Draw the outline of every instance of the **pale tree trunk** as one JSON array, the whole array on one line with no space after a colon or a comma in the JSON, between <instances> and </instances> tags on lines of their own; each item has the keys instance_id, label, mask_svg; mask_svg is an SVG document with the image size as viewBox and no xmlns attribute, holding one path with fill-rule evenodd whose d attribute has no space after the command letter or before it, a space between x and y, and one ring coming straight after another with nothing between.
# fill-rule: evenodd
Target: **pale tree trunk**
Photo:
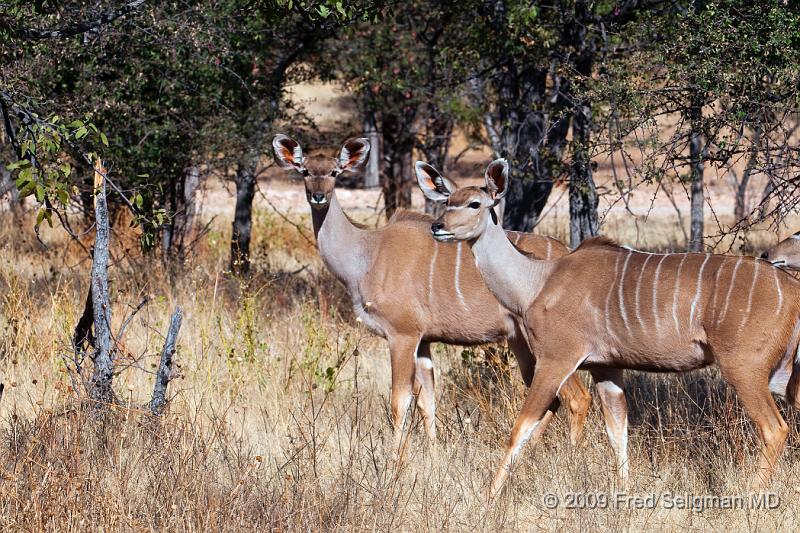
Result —
<instances>
[{"instance_id":1,"label":"pale tree trunk","mask_svg":"<svg viewBox=\"0 0 800 533\"><path fill-rule=\"evenodd\" d=\"M96 231L91 276L91 292L93 312L94 333L96 349L93 360L94 368L89 391L91 399L101 404L113 403L115 397L112 386L114 367L112 350L111 309L109 298L108 279L109 246L110 236L109 217L106 196L106 181L104 175L106 171L98 160L96 168L101 176L99 180L100 186L95 199L95 225Z\"/></svg>"},{"instance_id":2,"label":"pale tree trunk","mask_svg":"<svg viewBox=\"0 0 800 533\"><path fill-rule=\"evenodd\" d=\"M186 169L181 177L181 183L173 192L170 203L173 215L169 223L165 225L162 240L163 251L165 257L177 256L182 262L188 252L187 247L192 241L194 234L194 227L197 208L196 199L197 191L200 185L200 169L195 165L191 165Z\"/></svg>"},{"instance_id":3,"label":"pale tree trunk","mask_svg":"<svg viewBox=\"0 0 800 533\"><path fill-rule=\"evenodd\" d=\"M12 173L6 169L4 164L0 164L0 199L1 199L8 194L8 198L9 205L15 212L21 203L18 189L12 177ZM6 144L6 135L4 130L0 129L0 145Z\"/></svg>"},{"instance_id":4,"label":"pale tree trunk","mask_svg":"<svg viewBox=\"0 0 800 533\"><path fill-rule=\"evenodd\" d=\"M704 247L703 237L704 233L704 150L702 134L702 104L695 99L690 110L690 160L691 182L690 240L688 248L690 252L702 252Z\"/></svg>"},{"instance_id":5,"label":"pale tree trunk","mask_svg":"<svg viewBox=\"0 0 800 533\"><path fill-rule=\"evenodd\" d=\"M255 192L256 180L257 156L251 155L238 162L234 180L236 187L236 198L231 245L230 271L238 275L248 275L250 270L250 247L252 227L252 209Z\"/></svg>"},{"instance_id":6,"label":"pale tree trunk","mask_svg":"<svg viewBox=\"0 0 800 533\"><path fill-rule=\"evenodd\" d=\"M380 161L381 155L380 138L376 127L375 114L372 112L366 112L364 120L364 133L370 144L370 149L369 158L364 173L364 187L369 188L379 187L380 183Z\"/></svg>"},{"instance_id":7,"label":"pale tree trunk","mask_svg":"<svg viewBox=\"0 0 800 533\"><path fill-rule=\"evenodd\" d=\"M166 394L168 385L173 377L173 357L176 351L177 339L182 320L182 311L181 307L177 307L173 313L170 320L170 325L165 339L165 343L163 347L153 392L149 406L153 415L161 415L167 402Z\"/></svg>"}]
</instances>

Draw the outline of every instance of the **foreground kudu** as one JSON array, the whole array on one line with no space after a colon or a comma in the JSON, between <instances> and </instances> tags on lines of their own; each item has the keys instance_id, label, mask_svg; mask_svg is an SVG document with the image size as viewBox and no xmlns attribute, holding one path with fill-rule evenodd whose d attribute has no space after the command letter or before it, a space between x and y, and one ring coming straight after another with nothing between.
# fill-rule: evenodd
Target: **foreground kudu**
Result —
<instances>
[{"instance_id":1,"label":"foreground kudu","mask_svg":"<svg viewBox=\"0 0 800 533\"><path fill-rule=\"evenodd\" d=\"M792 271L800 271L800 232L798 232L783 240L763 253L761 258L767 260L777 267Z\"/></svg>"},{"instance_id":2,"label":"foreground kudu","mask_svg":"<svg viewBox=\"0 0 800 533\"><path fill-rule=\"evenodd\" d=\"M508 339L527 386L532 381L534 362L522 330L512 314L502 308L485 286L468 252L462 244L437 243L430 238L431 216L401 211L383 228L366 229L355 224L345 215L334 192L338 174L359 168L368 158L369 145L366 139L351 139L345 142L338 157L305 157L299 144L285 135L278 135L272 140L276 160L282 168L298 170L303 176L319 251L327 268L348 289L357 318L372 331L389 341L392 377L391 410L398 445L401 439L406 413L415 394L430 438L435 439L434 369L430 351L430 342L441 342L460 345L476 345ZM560 392L571 413L571 440L577 443L592 399L579 379L573 376ZM560 242L546 237L508 232L520 248L541 258L564 256L568 250Z\"/></svg>"},{"instance_id":3,"label":"foreground kudu","mask_svg":"<svg viewBox=\"0 0 800 533\"><path fill-rule=\"evenodd\" d=\"M557 406L557 393L578 367L611 370L623 368L651 371L689 371L716 362L725 380L734 387L742 404L757 426L763 444L754 489L767 484L787 438L788 428L769 392L786 397L791 404L800 407L800 362L796 357L800 327L800 282L760 259L707 254L649 254L622 248L601 237L587 241L571 254L552 261L534 260L516 251L496 222L491 210L508 189L508 166L505 160L496 160L486 170L486 190L475 187L436 191L448 197L446 211L430 229L439 241L467 241L487 286L503 305L524 317L536 357L535 375L522 411L515 423L502 465L493 479L491 494L499 492L518 453L549 411Z\"/></svg>"},{"instance_id":4,"label":"foreground kudu","mask_svg":"<svg viewBox=\"0 0 800 533\"><path fill-rule=\"evenodd\" d=\"M628 481L629 465L627 454L627 403L623 388L623 369L591 369L591 374L596 384L604 417L606 430L615 458L619 488L626 490ZM456 190L455 184L442 175L428 163L417 162L417 170L419 185L426 197L435 202L446 202L451 192ZM545 415L542 423L536 427L536 436L540 435L558 406L554 405ZM504 306L521 319L525 311L524 305L510 306L507 301ZM480 203L476 198L467 204L468 211L480 209ZM493 210L488 213L494 223L502 219ZM535 255L528 254L521 250L525 256L538 259ZM552 329L560 326L551 324ZM566 254L559 254L556 258L561 257ZM441 239L444 243L449 239Z\"/></svg>"}]
</instances>

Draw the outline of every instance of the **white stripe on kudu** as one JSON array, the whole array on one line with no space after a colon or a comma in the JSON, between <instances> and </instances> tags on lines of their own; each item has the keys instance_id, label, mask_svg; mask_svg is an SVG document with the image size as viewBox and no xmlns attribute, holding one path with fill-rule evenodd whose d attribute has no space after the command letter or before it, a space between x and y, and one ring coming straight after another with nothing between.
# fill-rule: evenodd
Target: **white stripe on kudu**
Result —
<instances>
[{"instance_id":1,"label":"white stripe on kudu","mask_svg":"<svg viewBox=\"0 0 800 533\"><path fill-rule=\"evenodd\" d=\"M711 255L707 254L699 270L697 278L695 295L692 302L691 308L689 325L693 325L696 308L700 298L702 291L701 289L702 285L702 275L705 267Z\"/></svg>"},{"instance_id":2,"label":"white stripe on kudu","mask_svg":"<svg viewBox=\"0 0 800 533\"><path fill-rule=\"evenodd\" d=\"M654 314L656 330L656 334L658 335L660 331L660 315L657 304L658 283L660 275L660 272L663 260L668 256L663 254L657 265L655 275L653 281L653 286L652 303Z\"/></svg>"},{"instance_id":3,"label":"white stripe on kudu","mask_svg":"<svg viewBox=\"0 0 800 533\"><path fill-rule=\"evenodd\" d=\"M429 269L428 286L428 302L430 306L434 297L433 288L435 268L438 253L439 245L438 241L434 241L434 253L433 253Z\"/></svg>"},{"instance_id":4,"label":"white stripe on kudu","mask_svg":"<svg viewBox=\"0 0 800 533\"><path fill-rule=\"evenodd\" d=\"M455 290L458 297L463 307L467 307L462 293L460 287L460 273L461 263L462 249L463 241L458 241L457 248L457 252L455 269L454 284Z\"/></svg>"},{"instance_id":5,"label":"white stripe on kudu","mask_svg":"<svg viewBox=\"0 0 800 533\"><path fill-rule=\"evenodd\" d=\"M774 280L776 285L778 301L776 308L775 314L778 315L780 314L780 311L783 305L783 297L782 290L780 286L780 281L777 272L777 267L771 267L773 274Z\"/></svg>"},{"instance_id":6,"label":"white stripe on kudu","mask_svg":"<svg viewBox=\"0 0 800 533\"><path fill-rule=\"evenodd\" d=\"M635 314L640 327L644 330L644 324L640 312L640 290L643 278L647 265L649 261L654 255L648 255L645 260L641 268L638 280L637 281L635 293Z\"/></svg>"},{"instance_id":7,"label":"white stripe on kudu","mask_svg":"<svg viewBox=\"0 0 800 533\"><path fill-rule=\"evenodd\" d=\"M617 276L619 268L620 254L616 254L616 257L614 267L614 275L611 282L609 285L605 305L604 312L606 328L607 330L614 339L617 340L617 338L613 331L610 320L609 313L609 308L611 300L611 297L614 291L614 282L617 281Z\"/></svg>"},{"instance_id":8,"label":"white stripe on kudu","mask_svg":"<svg viewBox=\"0 0 800 533\"><path fill-rule=\"evenodd\" d=\"M677 298L680 288L679 284L681 271L688 254L683 254L682 258L676 273L675 281L675 285L673 290L672 309L672 313L675 325L676 331L680 332L680 327L679 322L677 316Z\"/></svg>"},{"instance_id":9,"label":"white stripe on kudu","mask_svg":"<svg viewBox=\"0 0 800 533\"><path fill-rule=\"evenodd\" d=\"M548 238L547 242L547 246L546 259L549 260L551 259L551 254L552 244L550 240Z\"/></svg>"},{"instance_id":10,"label":"white stripe on kudu","mask_svg":"<svg viewBox=\"0 0 800 533\"><path fill-rule=\"evenodd\" d=\"M726 262L722 256L720 256L721 260L716 270L716 273L714 279L714 290L713 299L711 307L713 310L713 319L716 320L717 312L717 295L719 292L719 279Z\"/></svg>"},{"instance_id":11,"label":"white stripe on kudu","mask_svg":"<svg viewBox=\"0 0 800 533\"><path fill-rule=\"evenodd\" d=\"M633 252L629 250L623 268L620 278L618 289L619 303L620 312L626 329L630 334L630 326L629 328L627 313L625 309L624 300L624 279L626 274L628 263L630 259L633 254Z\"/></svg>"},{"instance_id":12,"label":"white stripe on kudu","mask_svg":"<svg viewBox=\"0 0 800 533\"><path fill-rule=\"evenodd\" d=\"M733 288L735 284L736 275L739 268L742 260L742 256L739 256L735 265L733 271L731 278L726 296L725 302L720 317L717 321L717 323L721 323L725 319L728 309L730 296L732 292Z\"/></svg>"},{"instance_id":13,"label":"white stripe on kudu","mask_svg":"<svg viewBox=\"0 0 800 533\"><path fill-rule=\"evenodd\" d=\"M753 278L751 284L748 294L748 302L746 310L742 317L741 326L744 326L745 322L749 318L752 307L752 302L754 289L758 278L759 270L759 261L757 260L753 263L754 265Z\"/></svg>"}]
</instances>

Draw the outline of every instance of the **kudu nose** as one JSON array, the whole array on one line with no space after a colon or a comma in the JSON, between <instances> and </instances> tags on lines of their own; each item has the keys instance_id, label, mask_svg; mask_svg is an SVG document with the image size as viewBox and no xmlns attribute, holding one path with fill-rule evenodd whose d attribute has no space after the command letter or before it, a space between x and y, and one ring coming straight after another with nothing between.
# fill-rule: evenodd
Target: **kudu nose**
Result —
<instances>
[{"instance_id":1,"label":"kudu nose","mask_svg":"<svg viewBox=\"0 0 800 533\"><path fill-rule=\"evenodd\" d=\"M444 227L444 224L439 222L436 222L432 223L431 228L432 233L436 233Z\"/></svg>"},{"instance_id":2,"label":"kudu nose","mask_svg":"<svg viewBox=\"0 0 800 533\"><path fill-rule=\"evenodd\" d=\"M322 193L317 192L312 194L312 198L315 202L320 203L325 200L323 199L325 198L323 193Z\"/></svg>"}]
</instances>

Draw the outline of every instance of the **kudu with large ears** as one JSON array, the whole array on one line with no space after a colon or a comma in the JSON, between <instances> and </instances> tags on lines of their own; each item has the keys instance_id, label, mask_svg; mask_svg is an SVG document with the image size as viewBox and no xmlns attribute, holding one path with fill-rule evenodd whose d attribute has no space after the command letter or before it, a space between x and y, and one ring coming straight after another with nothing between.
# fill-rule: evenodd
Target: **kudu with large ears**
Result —
<instances>
[{"instance_id":1,"label":"kudu with large ears","mask_svg":"<svg viewBox=\"0 0 800 533\"><path fill-rule=\"evenodd\" d=\"M785 397L792 404L800 408L800 360L796 357L800 335L800 282L759 258L705 254L649 254L623 248L602 237L588 240L572 253L552 261L535 260L520 253L509 242L504 232L487 215L494 185L501 192L506 185L487 172L487 191L471 186L451 193L445 213L432 227L433 236L442 240L467 239L478 267L490 290L504 306L521 314L537 360L534 378L521 412L514 426L504 459L492 482L492 495L500 490L515 458L532 433L544 423L563 384L583 365L609 373L607 393L620 392L619 369L682 372L716 363L759 430L762 446L754 488L764 487L772 475L789 430L770 393Z\"/></svg>"},{"instance_id":2,"label":"kudu with large ears","mask_svg":"<svg viewBox=\"0 0 800 533\"><path fill-rule=\"evenodd\" d=\"M348 290L357 319L372 331L388 340L392 375L391 407L397 445L401 440L405 418L412 399L416 395L429 437L435 438L434 367L430 351L430 342L441 342L460 345L476 345L507 339L518 360L523 376L528 384L532 378L534 362L524 336L513 316L499 305L484 285L464 245L435 243L429 236L429 228L433 219L426 215L400 211L382 228L371 230L354 225L343 211L336 197L335 183L338 173L356 168L366 160L369 145L363 138L347 141L337 157L305 157L297 142L285 136L278 136L274 141L276 159L285 168L297 170L303 174L320 255L327 268ZM588 392L578 379L572 379L564 387L563 394L571 410L571 439L578 440L590 403ZM559 242L545 237L510 233L521 248L543 258L566 254L568 250Z\"/></svg>"},{"instance_id":3,"label":"kudu with large ears","mask_svg":"<svg viewBox=\"0 0 800 533\"><path fill-rule=\"evenodd\" d=\"M469 187L458 190L453 183L443 178L429 177L431 166L421 162L417 163L418 181L426 196L432 200L447 202L446 210L440 219L432 224L431 230L436 240L442 242L472 240L480 236L483 227L488 224L499 227L499 221L494 211L495 206L505 197L508 189L508 162L504 159L498 159L489 164L485 173L485 188ZM627 454L627 403L622 389L623 379L622 370L592 370L592 375L597 384L608 435L616 460L616 471L621 487L627 487L629 466ZM522 320L522 316L530 304L530 300L511 301L504 290L499 300L503 305ZM492 291L499 290L486 275L481 271ZM558 405L553 405L545 416L546 422ZM552 330L561 328L559 324L551 324L546 327ZM420 169L427 170L422 175ZM539 431L544 429L540 424Z\"/></svg>"}]
</instances>

